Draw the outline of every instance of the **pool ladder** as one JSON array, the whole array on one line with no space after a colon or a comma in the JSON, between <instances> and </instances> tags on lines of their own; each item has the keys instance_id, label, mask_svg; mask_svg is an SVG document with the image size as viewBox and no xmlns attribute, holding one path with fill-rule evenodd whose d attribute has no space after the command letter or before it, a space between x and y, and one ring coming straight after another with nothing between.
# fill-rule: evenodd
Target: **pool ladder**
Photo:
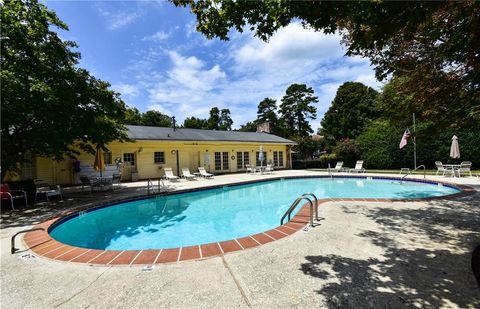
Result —
<instances>
[{"instance_id":1,"label":"pool ladder","mask_svg":"<svg viewBox=\"0 0 480 309\"><path fill-rule=\"evenodd\" d=\"M426 179L426 169L425 165L420 165L414 169L410 174L407 174L402 177L400 181L400 184L402 184L406 177L413 174L413 172L414 172L420 168L423 168L424 173L423 174L423 178Z\"/></svg>"},{"instance_id":2,"label":"pool ladder","mask_svg":"<svg viewBox=\"0 0 480 309\"><path fill-rule=\"evenodd\" d=\"M148 193L149 195L154 193L155 189L154 180L153 180L149 178L147 182L147 187ZM162 179L160 178L158 178L157 189L159 193L162 192L162 189L165 188L165 185Z\"/></svg>"},{"instance_id":3,"label":"pool ladder","mask_svg":"<svg viewBox=\"0 0 480 309\"><path fill-rule=\"evenodd\" d=\"M285 218L288 217L287 223L291 218L291 214L300 203L303 199L304 200L308 201L310 208L309 206L310 212L310 224L313 228L314 224L314 211L315 213L315 220L319 222L318 211L318 200L316 196L312 193L308 192L303 194L294 201L282 217L280 221L282 226ZM315 203L313 203L310 197L314 197Z\"/></svg>"}]
</instances>

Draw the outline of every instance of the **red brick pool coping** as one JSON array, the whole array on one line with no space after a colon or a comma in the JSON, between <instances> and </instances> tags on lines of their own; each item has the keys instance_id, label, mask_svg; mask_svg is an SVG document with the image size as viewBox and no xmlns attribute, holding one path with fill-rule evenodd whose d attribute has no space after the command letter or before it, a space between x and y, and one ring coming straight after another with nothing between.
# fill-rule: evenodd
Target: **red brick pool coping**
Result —
<instances>
[{"instance_id":1,"label":"red brick pool coping","mask_svg":"<svg viewBox=\"0 0 480 309\"><path fill-rule=\"evenodd\" d=\"M23 239L27 247L37 255L50 259L60 261L105 266L121 265L125 266L140 265L150 265L202 259L257 247L286 237L304 228L309 222L309 208L307 202L289 222L267 231L237 239L186 247L165 249L139 250L100 250L80 248L61 243L50 237L48 232L49 227L64 216L56 217L35 226L33 228L43 228L43 231L39 230L26 233ZM435 181L437 183L453 186L462 190L457 193L445 196L413 199L387 199L365 198L331 198L318 200L318 205L328 202L342 201L375 202L412 202L438 200L453 200L465 196L475 194L476 190L468 186ZM68 213L77 212L81 209L75 209Z\"/></svg>"}]
</instances>

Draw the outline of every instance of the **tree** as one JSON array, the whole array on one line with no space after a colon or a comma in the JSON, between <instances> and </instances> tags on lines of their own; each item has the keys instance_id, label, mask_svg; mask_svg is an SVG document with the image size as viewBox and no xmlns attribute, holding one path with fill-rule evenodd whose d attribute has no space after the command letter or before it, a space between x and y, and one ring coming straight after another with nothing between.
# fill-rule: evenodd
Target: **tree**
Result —
<instances>
[{"instance_id":1,"label":"tree","mask_svg":"<svg viewBox=\"0 0 480 309\"><path fill-rule=\"evenodd\" d=\"M216 107L212 107L209 113L210 115L209 119L207 121L207 129L214 130L218 130L219 128L220 116L220 112L218 108Z\"/></svg>"},{"instance_id":2,"label":"tree","mask_svg":"<svg viewBox=\"0 0 480 309\"><path fill-rule=\"evenodd\" d=\"M286 26L295 20L300 20L305 27L329 34L341 33L343 38L342 42L347 46L347 55L357 55L369 58L375 69L377 78L382 79L392 76L402 78L407 76L410 82L403 84L402 91L408 95L413 93L412 103L422 105L429 103L432 108L439 110L448 105L462 110L463 114L455 114L457 121L464 117L476 121L480 116L480 59L478 55L480 48L480 31L478 31L480 20L480 4L475 1L441 1L434 2L416 1L340 1L264 1L260 2L242 1L222 1L220 5L217 1L199 0L171 0L178 6L189 6L197 18L197 29L209 38L217 37L228 41L229 29L234 28L241 33L245 28L251 31L258 37L266 41L280 28ZM448 92L442 91L445 86L449 88Z\"/></svg>"},{"instance_id":3,"label":"tree","mask_svg":"<svg viewBox=\"0 0 480 309\"><path fill-rule=\"evenodd\" d=\"M200 129L205 129L207 126L207 121L208 120L199 118L193 117L187 117L184 121L183 127L185 128Z\"/></svg>"},{"instance_id":4,"label":"tree","mask_svg":"<svg viewBox=\"0 0 480 309\"><path fill-rule=\"evenodd\" d=\"M239 127L238 131L245 132L256 132L257 130L257 125L256 121L252 121L254 122L248 122L240 126L240 129Z\"/></svg>"},{"instance_id":5,"label":"tree","mask_svg":"<svg viewBox=\"0 0 480 309\"><path fill-rule=\"evenodd\" d=\"M67 26L51 11L35 0L27 1L12 1L3 2L1 9L1 43L0 61L3 67L0 73L2 98L1 111L2 115L1 130L2 147L1 154L2 179L7 172L16 172L27 156L46 156L60 159L66 156L76 156L79 148L93 154L97 145L102 146L114 140L127 140L126 130L122 123L124 119L125 107L118 94L109 89L109 84L92 76L85 70L77 67L80 55L72 50L77 45L73 42L61 40L53 29L69 30Z\"/></svg>"},{"instance_id":6,"label":"tree","mask_svg":"<svg viewBox=\"0 0 480 309\"><path fill-rule=\"evenodd\" d=\"M220 129L218 130L231 130L231 127L233 123L233 121L230 116L230 110L228 109L222 109L220 115L218 128Z\"/></svg>"},{"instance_id":7,"label":"tree","mask_svg":"<svg viewBox=\"0 0 480 309\"><path fill-rule=\"evenodd\" d=\"M378 92L371 88L357 82L346 82L338 88L336 95L331 105L321 122L321 129L320 134L339 140L343 138L355 138L366 129L370 122L378 116L375 105Z\"/></svg>"},{"instance_id":8,"label":"tree","mask_svg":"<svg viewBox=\"0 0 480 309\"><path fill-rule=\"evenodd\" d=\"M278 117L276 113L277 108L276 103L276 101L270 98L265 98L258 104L257 119L258 121L265 122L269 121L272 125L276 125L278 121Z\"/></svg>"},{"instance_id":9,"label":"tree","mask_svg":"<svg viewBox=\"0 0 480 309\"><path fill-rule=\"evenodd\" d=\"M161 113L161 112L153 110L152 110L145 112L142 116L142 125L148 126L167 127L172 127L173 125L172 118L169 116Z\"/></svg>"},{"instance_id":10,"label":"tree","mask_svg":"<svg viewBox=\"0 0 480 309\"><path fill-rule=\"evenodd\" d=\"M289 135L306 136L313 132L307 119L316 119L316 107L310 105L318 102L318 98L314 96L314 92L312 88L308 87L304 84L293 84L288 87L284 96L281 101L280 109L281 117L283 120L286 128Z\"/></svg>"},{"instance_id":11,"label":"tree","mask_svg":"<svg viewBox=\"0 0 480 309\"><path fill-rule=\"evenodd\" d=\"M125 124L132 125L142 125L142 119L143 115L141 114L137 108L128 108L126 109L125 118Z\"/></svg>"}]
</instances>

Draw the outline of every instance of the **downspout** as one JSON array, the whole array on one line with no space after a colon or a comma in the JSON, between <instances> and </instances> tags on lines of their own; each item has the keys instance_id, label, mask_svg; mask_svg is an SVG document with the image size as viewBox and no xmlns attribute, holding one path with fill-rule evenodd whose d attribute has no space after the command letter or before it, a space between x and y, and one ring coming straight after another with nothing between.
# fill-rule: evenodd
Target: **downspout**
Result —
<instances>
[{"instance_id":1,"label":"downspout","mask_svg":"<svg viewBox=\"0 0 480 309\"><path fill-rule=\"evenodd\" d=\"M291 148L292 150L292 145L290 145L288 146L289 154L289 169L292 169L292 153Z\"/></svg>"},{"instance_id":2,"label":"downspout","mask_svg":"<svg viewBox=\"0 0 480 309\"><path fill-rule=\"evenodd\" d=\"M180 176L179 169L179 153L178 149L174 152L176 152L176 158L177 172L177 176Z\"/></svg>"}]
</instances>

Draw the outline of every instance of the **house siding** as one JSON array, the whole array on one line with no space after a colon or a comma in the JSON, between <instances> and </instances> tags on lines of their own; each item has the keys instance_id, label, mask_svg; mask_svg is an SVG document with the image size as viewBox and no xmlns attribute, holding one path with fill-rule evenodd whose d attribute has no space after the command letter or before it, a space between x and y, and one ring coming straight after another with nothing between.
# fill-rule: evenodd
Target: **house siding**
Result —
<instances>
[{"instance_id":1,"label":"house siding","mask_svg":"<svg viewBox=\"0 0 480 309\"><path fill-rule=\"evenodd\" d=\"M112 154L112 160L119 158L123 159L123 153L135 153L135 166L122 165L122 177L124 181L130 180L132 171L138 171L138 179L158 178L164 176L163 167L171 167L177 176L177 150L179 162L178 167L181 175L181 168L188 167L192 173L197 171L199 166L205 166L206 170L215 174L240 172L244 169L237 169L237 152L249 152L250 164L255 164L255 154L261 146L267 155L267 163L273 162L273 151L280 151L284 153L283 165L276 168L290 168L289 153L291 145L271 143L237 142L212 142L172 141L136 140L135 142L121 143L116 141L106 146ZM47 158L36 158L35 166L36 170L36 178L41 178L53 184L70 184L78 182L78 176L86 171L90 171L94 163L94 155L82 152L77 157L83 170L78 173L73 173L72 159L66 159L60 162ZM215 170L215 152L228 152L229 166L228 170ZM154 163L154 152L164 152L165 164ZM207 153L209 157L209 162L204 161Z\"/></svg>"}]
</instances>

